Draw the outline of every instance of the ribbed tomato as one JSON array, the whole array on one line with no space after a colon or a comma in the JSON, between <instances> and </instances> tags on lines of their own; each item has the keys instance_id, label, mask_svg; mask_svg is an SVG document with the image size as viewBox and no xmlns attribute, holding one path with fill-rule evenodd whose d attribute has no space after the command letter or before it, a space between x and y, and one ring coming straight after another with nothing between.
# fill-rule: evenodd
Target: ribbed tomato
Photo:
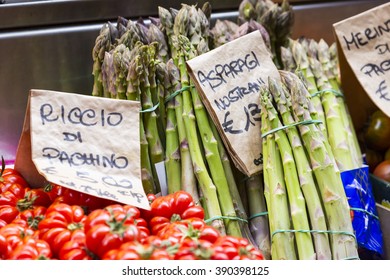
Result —
<instances>
[{"instance_id":1,"label":"ribbed tomato","mask_svg":"<svg viewBox=\"0 0 390 280\"><path fill-rule=\"evenodd\" d=\"M16 170L12 168L5 168L5 162L3 156L2 158L2 167L0 173L0 193L4 192L5 191L13 184L17 184L25 188L29 187L28 183L26 181L20 173Z\"/></svg>"},{"instance_id":2,"label":"ribbed tomato","mask_svg":"<svg viewBox=\"0 0 390 280\"><path fill-rule=\"evenodd\" d=\"M202 207L195 205L192 196L188 192L182 191L177 191L177 192L161 197L157 197L151 204L151 210L152 217L149 224L152 234L156 234L166 226L173 222L187 219L191 218L195 218L204 219L204 211Z\"/></svg>"},{"instance_id":3,"label":"ribbed tomato","mask_svg":"<svg viewBox=\"0 0 390 280\"><path fill-rule=\"evenodd\" d=\"M87 248L101 259L105 254L105 253L113 249L117 249L123 243L130 241L141 241L147 237L147 233L145 230L145 224L140 220L139 211L137 208L131 206L111 205L104 209L96 209L89 214L85 222L86 242ZM137 227L139 223L141 227Z\"/></svg>"},{"instance_id":4,"label":"ribbed tomato","mask_svg":"<svg viewBox=\"0 0 390 280\"><path fill-rule=\"evenodd\" d=\"M37 237L37 233L33 230L31 228L27 228L22 225L16 224L8 224L0 228L0 259L8 259L8 258L10 254L22 240L24 237L28 236L32 236L35 238Z\"/></svg>"},{"instance_id":5,"label":"ribbed tomato","mask_svg":"<svg viewBox=\"0 0 390 280\"><path fill-rule=\"evenodd\" d=\"M46 241L50 246L54 257L58 257L60 251L64 244L68 241L72 239L72 236L76 230L83 229L86 216L83 209L77 205L70 205L62 203L56 203L58 204L53 204L47 209L45 218L38 224L38 228L40 233L40 238Z\"/></svg>"},{"instance_id":6,"label":"ribbed tomato","mask_svg":"<svg viewBox=\"0 0 390 280\"><path fill-rule=\"evenodd\" d=\"M10 186L6 191L0 194L0 218L8 223L10 223L16 218L19 213L24 211L28 209L33 209L37 206L42 206L47 207L51 203L50 199L45 192L41 189L31 189L15 183Z\"/></svg>"},{"instance_id":7,"label":"ribbed tomato","mask_svg":"<svg viewBox=\"0 0 390 280\"><path fill-rule=\"evenodd\" d=\"M19 224L37 231L39 222L45 217L45 215L47 208L43 206L37 206L32 209L28 209L21 212L20 212L12 222L14 224Z\"/></svg>"},{"instance_id":8,"label":"ribbed tomato","mask_svg":"<svg viewBox=\"0 0 390 280\"><path fill-rule=\"evenodd\" d=\"M62 260L91 260L97 258L87 249L86 244L86 239L84 230L75 230L72 234L71 238L69 241L65 242L61 249L60 250L59 255L59 259Z\"/></svg>"},{"instance_id":9,"label":"ribbed tomato","mask_svg":"<svg viewBox=\"0 0 390 280\"><path fill-rule=\"evenodd\" d=\"M222 236L212 245L213 255L210 259L217 259L216 256L219 258L224 259L226 258L230 260L242 260L244 259L249 260L263 260L264 258L263 254L252 245L251 245L247 239L239 237L229 236Z\"/></svg>"},{"instance_id":10,"label":"ribbed tomato","mask_svg":"<svg viewBox=\"0 0 390 280\"><path fill-rule=\"evenodd\" d=\"M49 245L46 241L30 236L25 236L21 241L13 250L8 257L9 260L33 260L46 259L50 259L52 256L51 250Z\"/></svg>"}]
</instances>

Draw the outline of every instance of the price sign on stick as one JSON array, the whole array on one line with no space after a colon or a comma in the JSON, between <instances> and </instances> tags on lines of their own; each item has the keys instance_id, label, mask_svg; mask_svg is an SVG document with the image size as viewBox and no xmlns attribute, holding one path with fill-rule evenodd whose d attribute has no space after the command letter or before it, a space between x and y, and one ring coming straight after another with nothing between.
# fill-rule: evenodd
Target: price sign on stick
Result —
<instances>
[{"instance_id":1,"label":"price sign on stick","mask_svg":"<svg viewBox=\"0 0 390 280\"><path fill-rule=\"evenodd\" d=\"M259 31L251 33L188 61L187 64L191 77L194 82L207 109L209 114L216 125L234 163L241 171L249 176L262 170L262 160L260 124L260 87L268 83L268 77L270 76L276 79L280 79L278 71L265 44Z\"/></svg>"},{"instance_id":2,"label":"price sign on stick","mask_svg":"<svg viewBox=\"0 0 390 280\"><path fill-rule=\"evenodd\" d=\"M334 24L334 28L338 43L343 55L350 66L354 74L362 87L374 104L386 114L390 117L390 3L387 3L350 18ZM351 92L351 98L355 98Z\"/></svg>"},{"instance_id":3,"label":"price sign on stick","mask_svg":"<svg viewBox=\"0 0 390 280\"><path fill-rule=\"evenodd\" d=\"M140 166L139 116L140 106L139 101L115 100L77 94L39 90L31 90L25 121L24 130L19 145L15 166L29 182L37 188L47 181L88 194L136 206L145 209L149 209L149 204L142 186Z\"/></svg>"}]
</instances>

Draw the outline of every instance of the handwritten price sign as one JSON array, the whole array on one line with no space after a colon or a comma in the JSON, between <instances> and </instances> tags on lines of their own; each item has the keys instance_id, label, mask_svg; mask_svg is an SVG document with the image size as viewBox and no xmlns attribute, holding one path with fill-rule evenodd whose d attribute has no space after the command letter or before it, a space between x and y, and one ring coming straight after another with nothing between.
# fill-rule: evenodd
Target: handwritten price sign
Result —
<instances>
[{"instance_id":1,"label":"handwritten price sign","mask_svg":"<svg viewBox=\"0 0 390 280\"><path fill-rule=\"evenodd\" d=\"M262 158L260 128L260 88L267 83L269 76L279 80L279 74L265 45L260 33L256 31L235 40L199 56L187 62L191 76L211 117L216 124L219 132L236 166L244 173L250 176L262 170Z\"/></svg>"},{"instance_id":2,"label":"handwritten price sign","mask_svg":"<svg viewBox=\"0 0 390 280\"><path fill-rule=\"evenodd\" d=\"M143 189L140 172L139 102L123 100L115 100L68 93L37 90L32 90L30 94L29 109L32 160L38 172L45 177L47 181L96 196L148 209L149 204Z\"/></svg>"},{"instance_id":3,"label":"handwritten price sign","mask_svg":"<svg viewBox=\"0 0 390 280\"><path fill-rule=\"evenodd\" d=\"M334 25L338 41L347 60L360 83L376 106L381 109L384 113L390 116L390 2L370 10L366 12L345 20Z\"/></svg>"}]
</instances>

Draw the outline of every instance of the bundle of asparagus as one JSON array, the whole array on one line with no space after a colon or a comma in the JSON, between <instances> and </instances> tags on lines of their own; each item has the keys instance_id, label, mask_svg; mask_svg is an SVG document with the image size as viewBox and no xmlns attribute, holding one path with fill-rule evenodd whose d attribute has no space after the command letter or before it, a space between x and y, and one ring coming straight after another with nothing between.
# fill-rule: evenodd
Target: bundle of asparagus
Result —
<instances>
[{"instance_id":1,"label":"bundle of asparagus","mask_svg":"<svg viewBox=\"0 0 390 280\"><path fill-rule=\"evenodd\" d=\"M240 3L239 10L239 24L247 21L254 20L264 26L270 37L270 43L275 65L279 68L281 67L281 56L280 51L281 47L288 45L288 41L290 37L294 20L294 14L292 8L287 0L283 0L280 5L272 0L244 0Z\"/></svg>"},{"instance_id":2,"label":"bundle of asparagus","mask_svg":"<svg viewBox=\"0 0 390 280\"><path fill-rule=\"evenodd\" d=\"M350 170L362 167L362 155L358 141L347 106L342 95L342 89L337 72L337 61L331 58L330 48L324 40L320 40L318 43L312 39L302 38L298 40L290 40L289 46L283 48L285 70L291 71L300 72L302 80L306 83L309 92L312 96L312 101L318 115L318 119L322 121L321 129L323 133L328 139L337 164L341 171ZM332 50L336 49L333 45Z\"/></svg>"},{"instance_id":3,"label":"bundle of asparagus","mask_svg":"<svg viewBox=\"0 0 390 280\"><path fill-rule=\"evenodd\" d=\"M327 138L323 135L319 125L312 117L316 112L309 92L299 77L291 72L280 71L283 83L273 80L269 80L269 87L264 87L261 94L262 114L262 124L264 160L264 181L266 185L265 195L267 202L272 243L272 259L345 259L358 258L357 247L351 220L348 202L337 166Z\"/></svg>"}]
</instances>

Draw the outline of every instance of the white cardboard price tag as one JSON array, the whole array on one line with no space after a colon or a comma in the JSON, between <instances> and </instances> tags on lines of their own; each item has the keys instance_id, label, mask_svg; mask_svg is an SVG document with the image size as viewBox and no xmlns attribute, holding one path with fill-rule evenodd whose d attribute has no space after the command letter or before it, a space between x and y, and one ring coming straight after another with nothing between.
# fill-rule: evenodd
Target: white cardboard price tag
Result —
<instances>
[{"instance_id":1,"label":"white cardboard price tag","mask_svg":"<svg viewBox=\"0 0 390 280\"><path fill-rule=\"evenodd\" d=\"M140 106L139 101L117 100L77 94L39 90L31 90L29 98L29 106L26 114L24 134L20 142L15 166L27 179L33 186L38 187L44 180L54 183L82 192L142 208L149 209L149 204L143 189L140 172L139 116ZM34 174L31 162L32 160L36 170ZM25 156L30 156L31 160L26 160ZM30 149L30 154L24 154ZM38 172L42 177L36 177Z\"/></svg>"}]
</instances>

